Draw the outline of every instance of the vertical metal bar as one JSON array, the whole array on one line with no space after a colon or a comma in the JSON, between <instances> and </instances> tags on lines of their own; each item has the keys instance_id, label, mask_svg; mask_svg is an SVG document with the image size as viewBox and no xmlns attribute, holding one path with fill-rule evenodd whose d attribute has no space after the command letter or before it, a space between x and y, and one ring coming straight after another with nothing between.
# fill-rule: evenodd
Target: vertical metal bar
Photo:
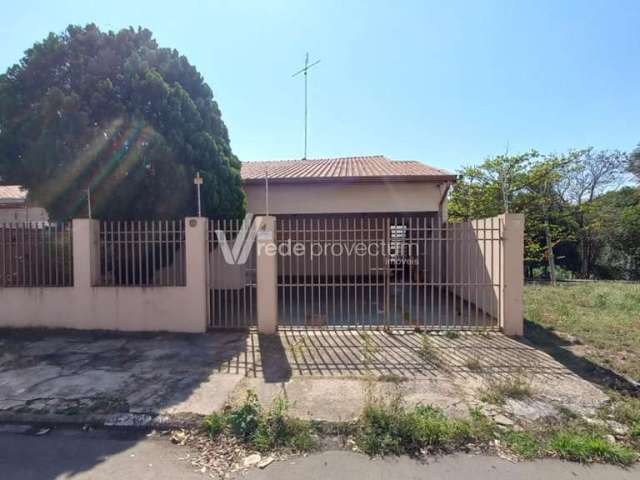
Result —
<instances>
[{"instance_id":1,"label":"vertical metal bar","mask_svg":"<svg viewBox=\"0 0 640 480\"><path fill-rule=\"evenodd\" d=\"M129 252L128 254L129 246L129 237L131 229L133 225L133 222L124 221L124 236L123 240L124 244L124 283L126 286L130 286L129 277Z\"/></svg>"},{"instance_id":2,"label":"vertical metal bar","mask_svg":"<svg viewBox=\"0 0 640 480\"><path fill-rule=\"evenodd\" d=\"M497 240L498 246L498 267L499 271L498 286L498 313L497 317L498 322L498 326L502 325L504 320L503 315L504 313L501 307L502 305L502 290L504 279L504 266L502 261L503 235L503 231L504 225L501 217L498 220L498 231Z\"/></svg>"},{"instance_id":3,"label":"vertical metal bar","mask_svg":"<svg viewBox=\"0 0 640 480\"><path fill-rule=\"evenodd\" d=\"M60 286L66 285L67 281L67 270L66 257L67 243L64 234L65 223L62 223L58 232L58 235L60 235L60 242L62 245L62 251L60 254L61 259L60 263L61 267L60 268L61 270L60 274L61 278Z\"/></svg>"},{"instance_id":4,"label":"vertical metal bar","mask_svg":"<svg viewBox=\"0 0 640 480\"><path fill-rule=\"evenodd\" d=\"M305 246L305 254L303 266L303 317L304 325L307 326L307 273L307 264L309 261L309 246L307 242L307 237L306 218L302 218L303 239L303 243Z\"/></svg>"},{"instance_id":5,"label":"vertical metal bar","mask_svg":"<svg viewBox=\"0 0 640 480\"><path fill-rule=\"evenodd\" d=\"M295 256L293 252L295 251L292 231L293 225L291 222L291 216L287 220L287 235L286 240L288 240L290 248L289 255L289 274L287 278L287 282L289 285L289 324L293 324L293 261L295 260ZM282 221L282 225L284 225L284 218Z\"/></svg>"},{"instance_id":6,"label":"vertical metal bar","mask_svg":"<svg viewBox=\"0 0 640 480\"><path fill-rule=\"evenodd\" d=\"M371 325L374 321L374 317L372 314L372 280L371 275L372 271L371 260L372 247L371 238L371 218L369 215L367 218L367 239L366 243L367 249L367 272L366 279L367 277L368 299L368 314L369 322Z\"/></svg>"},{"instance_id":7,"label":"vertical metal bar","mask_svg":"<svg viewBox=\"0 0 640 480\"><path fill-rule=\"evenodd\" d=\"M224 322L222 306L222 300L220 288L216 288L218 289L214 289L215 305L217 305L217 315L216 322L219 326L223 326ZM216 279L215 287L219 287L217 280L220 276L220 272L216 269L214 271L214 275L219 275ZM220 220L215 220L216 230L220 230ZM219 249L219 244L216 239L215 247ZM214 260L214 269L216 264Z\"/></svg>"},{"instance_id":8,"label":"vertical metal bar","mask_svg":"<svg viewBox=\"0 0 640 480\"><path fill-rule=\"evenodd\" d=\"M157 273L156 254L157 239L156 236L156 221L151 221L151 239L152 237L151 250L152 259L151 266L151 272L152 276L151 281L154 286L158 286L158 278L156 274Z\"/></svg>"},{"instance_id":9,"label":"vertical metal bar","mask_svg":"<svg viewBox=\"0 0 640 480\"><path fill-rule=\"evenodd\" d=\"M339 260L339 279L338 286L340 298L340 324L344 324L344 307L343 296L344 292L343 283L343 258L344 254L343 250L343 229L342 227L343 217L338 218L339 227L338 225L339 233L339 242L340 246L339 253L340 253Z\"/></svg>"},{"instance_id":10,"label":"vertical metal bar","mask_svg":"<svg viewBox=\"0 0 640 480\"><path fill-rule=\"evenodd\" d=\"M1 245L2 249L1 256L2 254L2 276L0 279L0 287L6 287L7 285L6 273L7 269L6 258L7 249L6 234L6 223L1 223L0 227L2 231L2 241Z\"/></svg>"},{"instance_id":11,"label":"vertical metal bar","mask_svg":"<svg viewBox=\"0 0 640 480\"><path fill-rule=\"evenodd\" d=\"M309 222L309 246L308 244L310 254L309 261L310 278L309 278L310 304L310 318L313 318L314 314L314 307L315 285L314 268L313 245L315 240L314 223L314 219L310 217Z\"/></svg>"},{"instance_id":12,"label":"vertical metal bar","mask_svg":"<svg viewBox=\"0 0 640 480\"><path fill-rule=\"evenodd\" d=\"M138 267L137 271L137 275L138 276L134 275L134 284L139 286L143 284L143 257L142 252L143 248L142 227L142 223L139 219L137 222L137 229L136 233L135 240L137 247L137 263Z\"/></svg>"}]
</instances>

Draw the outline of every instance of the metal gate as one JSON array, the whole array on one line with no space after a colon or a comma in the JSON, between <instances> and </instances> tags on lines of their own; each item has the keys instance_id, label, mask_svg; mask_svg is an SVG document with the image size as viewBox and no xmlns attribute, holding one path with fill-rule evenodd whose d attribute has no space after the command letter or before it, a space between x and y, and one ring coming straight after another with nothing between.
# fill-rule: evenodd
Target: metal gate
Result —
<instances>
[{"instance_id":1,"label":"metal gate","mask_svg":"<svg viewBox=\"0 0 640 480\"><path fill-rule=\"evenodd\" d=\"M415 215L385 216L380 215L336 216L301 216L279 217L277 221L279 324L292 327L340 327L454 329L496 329L500 326L501 264L501 223L492 219L457 224L440 222L434 213Z\"/></svg>"},{"instance_id":2,"label":"metal gate","mask_svg":"<svg viewBox=\"0 0 640 480\"><path fill-rule=\"evenodd\" d=\"M210 220L208 226L208 243L209 261L207 267L208 300L207 304L208 322L209 329L243 329L256 325L256 247L254 242L245 263L239 264L227 262L223 255L220 242L216 231L221 232L229 244L234 244L242 226L242 220Z\"/></svg>"}]
</instances>

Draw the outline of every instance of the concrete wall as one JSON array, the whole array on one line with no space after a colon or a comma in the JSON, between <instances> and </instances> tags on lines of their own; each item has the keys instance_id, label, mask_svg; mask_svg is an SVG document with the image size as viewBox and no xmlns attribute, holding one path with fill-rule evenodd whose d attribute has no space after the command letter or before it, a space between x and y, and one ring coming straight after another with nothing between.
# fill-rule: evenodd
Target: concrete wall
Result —
<instances>
[{"instance_id":1,"label":"concrete wall","mask_svg":"<svg viewBox=\"0 0 640 480\"><path fill-rule=\"evenodd\" d=\"M98 266L98 250L97 221L87 220L73 220L74 287L46 288L0 288L0 325L11 327L35 327L148 331L203 332L206 328L206 265L204 260L207 254L206 233L206 219L200 218L186 219L186 287L94 287Z\"/></svg>"},{"instance_id":2,"label":"concrete wall","mask_svg":"<svg viewBox=\"0 0 640 480\"><path fill-rule=\"evenodd\" d=\"M443 282L457 284L448 288L451 293L465 300L500 321L500 327L505 334L514 336L523 334L523 293L524 277L523 266L524 218L522 214L504 214L493 218L475 220L450 226L446 250L446 268L443 274Z\"/></svg>"},{"instance_id":3,"label":"concrete wall","mask_svg":"<svg viewBox=\"0 0 640 480\"><path fill-rule=\"evenodd\" d=\"M291 184L269 183L269 214L313 214L387 212L387 213L438 211L442 195L439 184L431 182L346 183L324 183ZM247 195L248 211L258 215L266 213L265 196L265 184L245 184L244 189Z\"/></svg>"}]
</instances>

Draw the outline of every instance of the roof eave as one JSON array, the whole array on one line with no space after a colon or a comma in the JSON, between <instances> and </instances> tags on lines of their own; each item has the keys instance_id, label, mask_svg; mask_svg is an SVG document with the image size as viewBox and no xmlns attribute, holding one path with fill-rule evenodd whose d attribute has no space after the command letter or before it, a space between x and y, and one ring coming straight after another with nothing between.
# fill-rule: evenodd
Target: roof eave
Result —
<instances>
[{"instance_id":1,"label":"roof eave","mask_svg":"<svg viewBox=\"0 0 640 480\"><path fill-rule=\"evenodd\" d=\"M368 176L346 177L319 177L269 178L269 184L298 184L321 183L381 183L404 182L428 182L432 183L445 182L450 182L454 183L458 180L456 175L444 174L442 175L420 175L398 176ZM242 180L244 184L263 184L266 178L250 178Z\"/></svg>"}]
</instances>

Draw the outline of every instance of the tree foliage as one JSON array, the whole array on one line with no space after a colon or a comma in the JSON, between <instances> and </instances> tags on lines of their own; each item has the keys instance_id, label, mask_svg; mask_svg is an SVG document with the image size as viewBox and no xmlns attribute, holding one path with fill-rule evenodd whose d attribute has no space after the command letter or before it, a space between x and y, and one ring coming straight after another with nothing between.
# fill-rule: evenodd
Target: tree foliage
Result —
<instances>
[{"instance_id":1,"label":"tree foliage","mask_svg":"<svg viewBox=\"0 0 640 480\"><path fill-rule=\"evenodd\" d=\"M589 149L573 150L561 155L543 155L535 151L517 155L500 155L486 160L479 166L462 168L460 180L452 192L449 207L450 217L454 220L464 220L494 216L507 211L525 214L525 263L529 276L533 276L535 270L543 267L553 281L556 264L573 272L578 276L609 275L613 272L622 277L636 276L636 251L621 241L640 241L635 232L636 210L632 198L637 198L638 190L632 187L615 192L623 182L625 170L628 165L628 155L618 151L597 151ZM615 257L617 267L609 270L604 266ZM632 202L627 205L622 199Z\"/></svg>"},{"instance_id":2,"label":"tree foliage","mask_svg":"<svg viewBox=\"0 0 640 480\"><path fill-rule=\"evenodd\" d=\"M243 214L244 202L239 171L241 165L230 149L228 134L212 92L196 69L175 50L158 47L149 30L138 28L104 33L91 23L84 27L70 26L61 34L52 34L25 52L24 58L0 77L0 181L22 185L29 189L30 199L46 208L52 218L63 219L86 214L86 190L90 188L94 215L105 218L171 218L195 213L193 177L198 170L204 178L202 193L203 212L211 216L237 216Z\"/></svg>"},{"instance_id":3,"label":"tree foliage","mask_svg":"<svg viewBox=\"0 0 640 480\"><path fill-rule=\"evenodd\" d=\"M634 174L640 182L640 143L632 152L629 159L629 171Z\"/></svg>"}]
</instances>

